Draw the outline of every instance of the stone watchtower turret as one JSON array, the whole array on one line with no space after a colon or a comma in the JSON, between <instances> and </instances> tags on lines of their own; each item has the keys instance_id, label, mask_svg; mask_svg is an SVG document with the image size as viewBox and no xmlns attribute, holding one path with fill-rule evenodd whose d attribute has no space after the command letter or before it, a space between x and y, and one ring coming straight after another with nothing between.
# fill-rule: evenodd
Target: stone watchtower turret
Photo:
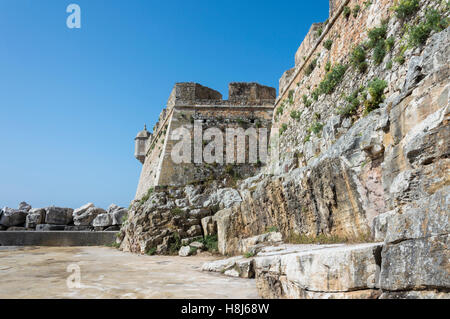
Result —
<instances>
[{"instance_id":1,"label":"stone watchtower turret","mask_svg":"<svg viewBox=\"0 0 450 319\"><path fill-rule=\"evenodd\" d=\"M150 139L151 135L147 130L145 125L144 124L144 129L138 133L135 139L135 158L141 162L142 164L146 161L145 160L147 149L147 141Z\"/></svg>"}]
</instances>

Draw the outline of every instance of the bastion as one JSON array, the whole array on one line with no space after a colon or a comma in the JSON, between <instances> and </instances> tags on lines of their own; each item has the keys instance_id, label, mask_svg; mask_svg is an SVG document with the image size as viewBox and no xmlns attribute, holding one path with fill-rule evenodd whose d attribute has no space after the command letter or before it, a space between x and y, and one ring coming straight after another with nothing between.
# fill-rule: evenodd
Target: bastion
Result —
<instances>
[{"instance_id":1,"label":"bastion","mask_svg":"<svg viewBox=\"0 0 450 319\"><path fill-rule=\"evenodd\" d=\"M166 108L161 112L158 122L153 129L153 133L149 133L146 128L135 137L135 156L143 165L135 199L139 199L148 192L151 188L159 186L181 186L196 182L223 178L226 174L241 178L255 175L266 161L266 155L276 94L276 89L255 83L229 83L229 89L228 100L223 100L221 93L196 83L176 83L169 97ZM231 136L232 146L227 143L227 133L230 129L235 130L235 136ZM256 157L249 154L249 149L258 143L258 153ZM214 161L207 159L204 152L213 149ZM174 154L183 155L184 160L180 161L174 158ZM181 142L185 152L177 152ZM239 156L241 150L245 150L244 157ZM204 134L209 129L209 134ZM182 139L180 132L184 134Z\"/></svg>"}]
</instances>

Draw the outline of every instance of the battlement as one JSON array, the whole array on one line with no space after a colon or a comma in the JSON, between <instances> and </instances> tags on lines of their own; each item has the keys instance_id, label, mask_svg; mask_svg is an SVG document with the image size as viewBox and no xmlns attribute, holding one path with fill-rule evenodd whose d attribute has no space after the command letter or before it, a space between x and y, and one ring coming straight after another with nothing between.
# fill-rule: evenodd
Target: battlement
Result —
<instances>
[{"instance_id":1,"label":"battlement","mask_svg":"<svg viewBox=\"0 0 450 319\"><path fill-rule=\"evenodd\" d=\"M217 91L207 87L201 85L197 83L189 82L182 83L176 83L170 95L168 102L168 107L176 105L189 105L206 102L218 101L222 100L222 94Z\"/></svg>"},{"instance_id":2,"label":"battlement","mask_svg":"<svg viewBox=\"0 0 450 319\"><path fill-rule=\"evenodd\" d=\"M264 86L257 83L234 82L229 84L229 97L228 101L230 104L245 105L273 105L276 98L276 89L271 87Z\"/></svg>"},{"instance_id":3,"label":"battlement","mask_svg":"<svg viewBox=\"0 0 450 319\"><path fill-rule=\"evenodd\" d=\"M184 83L176 83L168 100L168 108L175 106L213 105L222 106L259 106L257 105L266 106L273 105L276 98L276 89L271 87L261 85L257 83L235 82L229 84L229 100L222 100L222 94L217 91L199 84L190 82L186 82Z\"/></svg>"}]
</instances>

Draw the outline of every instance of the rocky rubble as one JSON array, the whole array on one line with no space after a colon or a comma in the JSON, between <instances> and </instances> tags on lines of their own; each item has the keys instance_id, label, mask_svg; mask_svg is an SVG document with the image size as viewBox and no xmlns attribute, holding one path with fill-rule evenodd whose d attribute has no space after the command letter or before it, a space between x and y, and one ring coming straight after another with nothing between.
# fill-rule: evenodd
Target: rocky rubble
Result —
<instances>
[{"instance_id":1,"label":"rocky rubble","mask_svg":"<svg viewBox=\"0 0 450 319\"><path fill-rule=\"evenodd\" d=\"M194 238L215 235L216 226L211 217L220 209L226 209L242 200L236 189L228 188L216 181L211 184L188 185L184 187L159 187L149 190L147 198L132 203L128 220L122 228L118 241L122 250L143 254L150 252L160 254L178 254L185 256L192 254L191 249L182 243L193 241Z\"/></svg>"},{"instance_id":2,"label":"rocky rubble","mask_svg":"<svg viewBox=\"0 0 450 319\"><path fill-rule=\"evenodd\" d=\"M33 208L28 204L24 202L19 204L18 210L6 207L0 210L0 230L5 231L34 231L87 231L118 230L127 217L128 209L112 204L107 211L96 207L91 203L85 205L77 209L57 207L53 206L42 208Z\"/></svg>"},{"instance_id":3,"label":"rocky rubble","mask_svg":"<svg viewBox=\"0 0 450 319\"><path fill-rule=\"evenodd\" d=\"M219 252L233 258L203 265L203 270L256 279L260 296L267 298L450 298L448 235L450 228L449 162L450 146L449 106L450 76L450 28L440 31L431 31L427 42L416 47L407 46L404 23L394 16L393 1L381 0L371 2L350 20L340 15L344 10L337 10L325 26L321 36L308 35L310 43L299 47L306 63L296 58L296 65L282 80L281 96L277 101L271 137L278 145L263 173L238 183L236 189L228 189L220 184L190 185L178 188L157 189L145 199L133 203L128 224L124 228L120 239L122 249L139 253L150 251L167 254L173 248L182 255L191 255L192 247L179 245L180 240L187 240L193 236L217 234ZM353 66L350 59L355 44L365 44L373 27L386 33L384 58L379 64L373 61L375 50L366 50L367 71L362 72ZM325 71L328 61L332 66L342 62L343 75L326 94L321 93L313 100L312 91L320 86L330 71ZM449 16L444 3L425 0L420 2L416 16L411 21L419 24L432 8ZM380 102L373 110L369 101L374 97L367 86L375 80L384 86L379 92ZM302 239L313 241L319 237L334 238L343 243L329 245L297 245ZM341 109L355 91L358 98L356 109L347 114ZM302 69L316 57L314 70L307 74ZM333 38L332 47L327 50L320 41ZM342 5L355 5L357 1L345 1ZM393 40L392 50L387 50L388 40Z\"/></svg>"}]
</instances>

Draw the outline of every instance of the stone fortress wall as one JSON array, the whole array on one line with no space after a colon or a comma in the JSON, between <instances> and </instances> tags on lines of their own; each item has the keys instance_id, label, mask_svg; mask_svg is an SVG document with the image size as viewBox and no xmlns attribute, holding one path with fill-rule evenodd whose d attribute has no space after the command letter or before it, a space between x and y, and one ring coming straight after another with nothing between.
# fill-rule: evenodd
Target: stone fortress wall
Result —
<instances>
[{"instance_id":1,"label":"stone fortress wall","mask_svg":"<svg viewBox=\"0 0 450 319\"><path fill-rule=\"evenodd\" d=\"M203 131L209 128L218 128L224 133L227 128L266 128L270 131L273 107L276 95L275 89L260 85L256 83L230 83L228 100L224 100L219 92L195 83L177 83L173 89L168 101L166 109L161 113L160 118L154 129L154 133L146 140L145 155L140 154L136 157L143 158L143 167L135 199L141 198L151 188L157 186L180 186L203 180L220 178L227 168L225 146L223 163L216 164L194 163L194 141L191 148L192 159L190 163L177 164L172 161L172 149L180 141L173 139L172 133L179 128L184 128L190 132L192 140L194 136L194 122L201 126ZM260 163L249 163L247 157L246 164L238 165L233 168L233 172L236 176L245 177L254 175L259 169ZM208 142L199 141L202 148L207 146ZM248 139L245 148L249 148ZM236 143L236 148L243 146Z\"/></svg>"}]
</instances>

